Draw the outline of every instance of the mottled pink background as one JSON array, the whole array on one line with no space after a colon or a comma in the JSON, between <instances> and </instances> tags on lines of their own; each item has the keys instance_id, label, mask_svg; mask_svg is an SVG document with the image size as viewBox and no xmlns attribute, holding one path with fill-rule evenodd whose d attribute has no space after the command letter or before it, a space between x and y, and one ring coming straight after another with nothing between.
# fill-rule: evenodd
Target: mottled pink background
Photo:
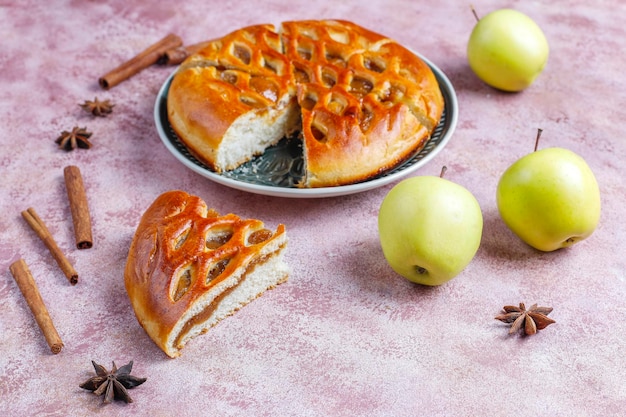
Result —
<instances>
[{"instance_id":1,"label":"mottled pink background","mask_svg":"<svg viewBox=\"0 0 626 417\"><path fill-rule=\"evenodd\" d=\"M480 15L507 5L528 13L543 27L552 48L548 66L536 83L522 94L503 94L483 85L466 65L465 48L474 20L467 1L363 1L189 0L178 2L136 1L0 1L0 299L0 409L4 415L80 416L84 415L231 416L616 416L626 411L626 306L626 259L624 249L626 87L623 52L626 47L626 6L622 0L582 1L472 1ZM107 92L99 89L96 78L170 32L177 33L189 44L219 36L244 25L314 18L345 18L385 34L428 57L448 75L457 91L460 109L458 128L446 149L414 175L437 174L445 163L448 177L472 190L483 208L485 223L482 245L471 265L456 279L436 289L414 285L397 276L384 261L378 242L376 221L379 204L392 185L361 194L327 199L295 200L254 195L217 185L182 166L159 141L152 117L156 94L172 68L154 66ZM148 338L135 319L122 282L127 249L142 211L164 190L181 189L200 196L219 211L260 218L271 226L285 222L291 239L286 257L294 270L289 282L271 291L187 346L181 358L169 360ZM528 248L507 230L497 214L494 191L500 174L514 160L531 151L537 127L544 129L542 146L564 146L584 156L597 176L602 191L602 220L594 236L570 249L544 255ZM100 406L100 400L77 386L92 374L91 359L108 366L135 360L134 373L149 380L130 392L135 403ZM30 267L66 347L58 356L51 354L7 267L22 256ZM93 220L94 248L76 251L63 178L63 166L78 164L83 174ZM521 302L553 306L556 323L533 337L509 337L505 325L493 319L503 305ZM47 251L19 215L28 207L36 208L80 274L79 285L71 287ZM77 125L93 130L93 149L65 153L53 143L59 132ZM77 104L95 96L117 103L111 117L95 119L81 111Z\"/></svg>"}]
</instances>

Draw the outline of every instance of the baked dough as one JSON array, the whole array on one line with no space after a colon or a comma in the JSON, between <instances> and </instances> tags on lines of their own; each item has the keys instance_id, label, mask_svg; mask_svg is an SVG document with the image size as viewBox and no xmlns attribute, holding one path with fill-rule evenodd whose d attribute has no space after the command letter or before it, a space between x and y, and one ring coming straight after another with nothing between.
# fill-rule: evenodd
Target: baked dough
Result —
<instances>
[{"instance_id":1,"label":"baked dough","mask_svg":"<svg viewBox=\"0 0 626 417\"><path fill-rule=\"evenodd\" d=\"M182 191L170 191L159 196L142 216L131 244L125 270L125 287L139 323L155 343L170 357L178 357L184 345L192 338L204 332L263 293L288 279L289 269L283 259L283 252L287 244L286 226L280 224L275 232L268 230L260 220L241 218L233 214L221 216L213 210L208 210L205 202Z\"/></svg>"},{"instance_id":2,"label":"baked dough","mask_svg":"<svg viewBox=\"0 0 626 417\"><path fill-rule=\"evenodd\" d=\"M172 79L167 99L168 117L172 128L191 153L216 173L232 170L249 160L294 131L300 131L305 167L301 187L323 187L343 185L363 181L387 172L413 156L422 149L439 122L444 108L444 100L433 72L425 62L395 41L347 21L323 20L283 22L278 31L270 24L245 27L212 42L184 62Z\"/></svg>"}]
</instances>

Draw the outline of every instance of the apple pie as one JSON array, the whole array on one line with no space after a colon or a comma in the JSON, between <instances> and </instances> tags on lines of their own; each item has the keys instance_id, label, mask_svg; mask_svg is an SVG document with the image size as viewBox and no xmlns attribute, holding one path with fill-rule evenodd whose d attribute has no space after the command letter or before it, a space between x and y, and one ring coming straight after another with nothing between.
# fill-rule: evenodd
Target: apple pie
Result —
<instances>
[{"instance_id":1,"label":"apple pie","mask_svg":"<svg viewBox=\"0 0 626 417\"><path fill-rule=\"evenodd\" d=\"M390 171L422 149L441 119L444 101L437 79L429 66L412 52L393 40L347 21L333 20L283 22L278 29L268 24L246 27L207 43L205 47L185 60L172 78L167 97L168 119L175 133L194 156L216 173L233 170L295 131L302 143L304 172L300 187L328 187L361 182Z\"/></svg>"},{"instance_id":2,"label":"apple pie","mask_svg":"<svg viewBox=\"0 0 626 417\"><path fill-rule=\"evenodd\" d=\"M270 289L286 281L289 274L289 268L282 258L287 242L286 227L280 223L275 231L268 230L260 220L241 218L234 214L221 215L208 209L204 200L181 191L170 191L159 196L142 216L131 244L125 270L125 287L139 323L155 343L170 357L178 357L184 345L192 338L202 333Z\"/></svg>"}]
</instances>

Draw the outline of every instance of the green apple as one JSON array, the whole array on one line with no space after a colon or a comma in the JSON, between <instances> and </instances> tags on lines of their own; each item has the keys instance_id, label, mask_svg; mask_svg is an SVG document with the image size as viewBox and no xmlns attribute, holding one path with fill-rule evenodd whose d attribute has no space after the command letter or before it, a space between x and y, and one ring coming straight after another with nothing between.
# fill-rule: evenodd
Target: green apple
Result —
<instances>
[{"instance_id":1,"label":"green apple","mask_svg":"<svg viewBox=\"0 0 626 417\"><path fill-rule=\"evenodd\" d=\"M547 252L570 246L590 236L596 228L600 218L601 204L599 187L593 172L583 158L571 151L563 148L553 147L536 151L521 158L511 165L502 175L497 186L497 205L501 216L507 226L526 243L539 250Z\"/></svg>"},{"instance_id":2,"label":"green apple","mask_svg":"<svg viewBox=\"0 0 626 417\"><path fill-rule=\"evenodd\" d=\"M501 9L490 13L479 19L470 36L467 47L467 55L470 67L480 79L492 87L509 92L518 92L530 86L536 78L543 70L547 62L549 54L549 46L546 38L540 27L528 16L518 11L511 9Z\"/></svg>"},{"instance_id":3,"label":"green apple","mask_svg":"<svg viewBox=\"0 0 626 417\"><path fill-rule=\"evenodd\" d=\"M391 189L383 200L379 210L378 219L379 238L385 258L391 267L399 274L409 280L421 284L434 286L443 284L458 275L473 259L479 247L482 235L483 220L480 206L475 197L463 186L442 178L433 176L420 176L403 180Z\"/></svg>"}]
</instances>

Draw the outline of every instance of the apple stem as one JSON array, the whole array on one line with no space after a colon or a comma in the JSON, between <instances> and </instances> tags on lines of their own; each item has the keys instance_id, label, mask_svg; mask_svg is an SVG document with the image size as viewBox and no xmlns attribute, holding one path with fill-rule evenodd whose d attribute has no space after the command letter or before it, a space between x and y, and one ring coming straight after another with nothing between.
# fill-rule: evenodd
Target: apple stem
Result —
<instances>
[{"instance_id":1,"label":"apple stem","mask_svg":"<svg viewBox=\"0 0 626 417\"><path fill-rule=\"evenodd\" d=\"M440 173L439 177L442 178L443 178L446 171L447 171L447 167L445 166L443 166Z\"/></svg>"},{"instance_id":2,"label":"apple stem","mask_svg":"<svg viewBox=\"0 0 626 417\"><path fill-rule=\"evenodd\" d=\"M537 130L537 134L534 149L535 153L537 151L540 138L543 131L544 130L540 128Z\"/></svg>"},{"instance_id":3,"label":"apple stem","mask_svg":"<svg viewBox=\"0 0 626 417\"><path fill-rule=\"evenodd\" d=\"M479 16L477 14L473 5L470 5L471 9L472 12L477 22L480 20Z\"/></svg>"}]
</instances>

